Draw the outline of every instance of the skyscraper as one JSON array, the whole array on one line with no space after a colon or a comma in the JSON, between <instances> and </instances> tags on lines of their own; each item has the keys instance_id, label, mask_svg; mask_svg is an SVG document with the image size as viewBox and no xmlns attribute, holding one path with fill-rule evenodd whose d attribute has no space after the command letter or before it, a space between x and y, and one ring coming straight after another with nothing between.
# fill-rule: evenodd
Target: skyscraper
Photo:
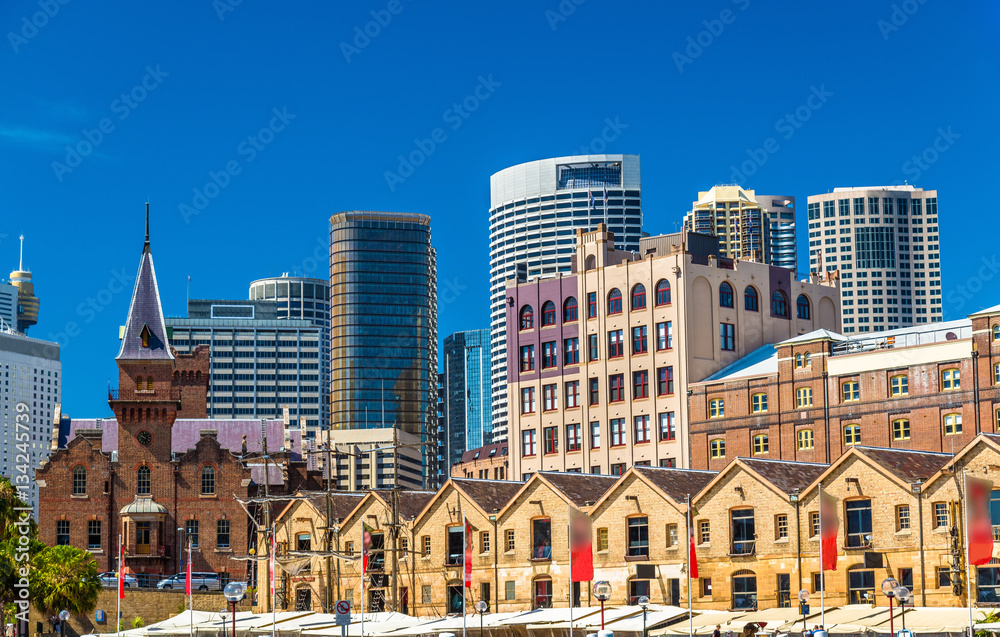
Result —
<instances>
[{"instance_id":1,"label":"skyscraper","mask_svg":"<svg viewBox=\"0 0 1000 637\"><path fill-rule=\"evenodd\" d=\"M730 258L759 262L795 270L796 264L795 242L794 197L761 195L737 185L717 185L707 191L699 192L697 201L693 202L691 211L685 215L684 225L686 230L718 237L721 255Z\"/></svg>"},{"instance_id":2,"label":"skyscraper","mask_svg":"<svg viewBox=\"0 0 1000 637\"><path fill-rule=\"evenodd\" d=\"M23 267L23 254L24 236L20 235L20 256L18 269L10 273L10 283L18 289L17 314L17 322L16 329L24 334L30 326L37 324L40 300L34 294L31 271Z\"/></svg>"},{"instance_id":3,"label":"skyscraper","mask_svg":"<svg viewBox=\"0 0 1000 637\"><path fill-rule=\"evenodd\" d=\"M506 303L505 280L518 276L528 279L553 276L570 272L577 230L590 230L605 222L624 250L638 250L642 229L640 166L638 156L601 154L572 156L539 160L506 168L491 176L490 237L490 288L493 442L507 441L507 385Z\"/></svg>"},{"instance_id":4,"label":"skyscraper","mask_svg":"<svg viewBox=\"0 0 1000 637\"><path fill-rule=\"evenodd\" d=\"M321 329L320 386L320 402L318 423L321 429L326 429L329 425L329 407L330 327L329 282L325 280L303 277L292 277L286 273L281 276L256 280L250 284L249 295L250 300L268 300L277 302L277 320L306 320Z\"/></svg>"},{"instance_id":5,"label":"skyscraper","mask_svg":"<svg viewBox=\"0 0 1000 637\"><path fill-rule=\"evenodd\" d=\"M843 333L879 331L943 320L937 194L936 190L923 190L910 185L896 186L835 188L833 192L808 197L810 268L812 272L841 271Z\"/></svg>"},{"instance_id":6,"label":"skyscraper","mask_svg":"<svg viewBox=\"0 0 1000 637\"><path fill-rule=\"evenodd\" d=\"M492 425L490 362L490 329L455 332L444 340L443 382L444 402L442 407L446 433L445 450L446 467L450 473L451 466L460 461L464 451L491 443Z\"/></svg>"},{"instance_id":7,"label":"skyscraper","mask_svg":"<svg viewBox=\"0 0 1000 637\"><path fill-rule=\"evenodd\" d=\"M369 429L393 426L409 433L432 438L436 429L437 336L436 256L431 244L430 217L419 214L361 211L346 211L331 216L330 255L331 359L331 429ZM427 447L427 458L434 456L434 449ZM424 466L433 474L430 460Z\"/></svg>"}]
</instances>

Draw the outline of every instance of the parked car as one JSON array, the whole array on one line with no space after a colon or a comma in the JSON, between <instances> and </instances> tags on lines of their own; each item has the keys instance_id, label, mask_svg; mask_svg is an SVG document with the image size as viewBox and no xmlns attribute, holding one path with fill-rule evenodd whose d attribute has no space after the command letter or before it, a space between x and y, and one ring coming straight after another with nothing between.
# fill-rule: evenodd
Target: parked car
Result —
<instances>
[{"instance_id":1,"label":"parked car","mask_svg":"<svg viewBox=\"0 0 1000 637\"><path fill-rule=\"evenodd\" d=\"M116 572L107 572L99 575L102 586L109 587L116 587L118 584L118 576ZM138 580L132 575L126 573L124 579L124 587L138 587Z\"/></svg>"},{"instance_id":2,"label":"parked car","mask_svg":"<svg viewBox=\"0 0 1000 637\"><path fill-rule=\"evenodd\" d=\"M221 582L218 574L210 572L192 572L192 589L200 591L218 591L222 590ZM157 589L164 590L178 589L185 590L186 577L186 573L180 573L161 580L157 584Z\"/></svg>"}]
</instances>

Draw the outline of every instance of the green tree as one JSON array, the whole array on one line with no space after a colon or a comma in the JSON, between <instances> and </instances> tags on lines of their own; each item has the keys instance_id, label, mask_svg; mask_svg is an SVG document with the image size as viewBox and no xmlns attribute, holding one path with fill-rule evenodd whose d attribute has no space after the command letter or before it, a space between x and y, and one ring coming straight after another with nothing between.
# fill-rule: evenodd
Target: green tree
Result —
<instances>
[{"instance_id":1,"label":"green tree","mask_svg":"<svg viewBox=\"0 0 1000 637\"><path fill-rule=\"evenodd\" d=\"M136 629L141 628L145 626L145 622L141 616L135 616L131 622L131 628Z\"/></svg>"},{"instance_id":2,"label":"green tree","mask_svg":"<svg viewBox=\"0 0 1000 637\"><path fill-rule=\"evenodd\" d=\"M17 586L24 575L30 579L30 562L45 546L37 540L37 525L30 516L21 517L24 513L17 508L27 508L27 504L19 497L17 491L8 479L0 478L0 607L4 624L14 622L14 613L18 610L13 604L19 591ZM22 572L21 568L29 568L29 572Z\"/></svg>"},{"instance_id":3,"label":"green tree","mask_svg":"<svg viewBox=\"0 0 1000 637\"><path fill-rule=\"evenodd\" d=\"M96 607L101 585L98 575L97 564L90 553L70 546L64 545L44 548L33 560L30 585L31 601L42 611L49 614L56 614L63 609L73 614L85 614L91 612Z\"/></svg>"}]
</instances>

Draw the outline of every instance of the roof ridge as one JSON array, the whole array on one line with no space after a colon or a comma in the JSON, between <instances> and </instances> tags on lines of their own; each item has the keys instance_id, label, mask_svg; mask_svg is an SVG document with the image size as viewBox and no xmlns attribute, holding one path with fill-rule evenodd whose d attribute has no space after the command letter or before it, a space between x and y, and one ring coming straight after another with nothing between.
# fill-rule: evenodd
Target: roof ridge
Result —
<instances>
[{"instance_id":1,"label":"roof ridge","mask_svg":"<svg viewBox=\"0 0 1000 637\"><path fill-rule=\"evenodd\" d=\"M949 457L953 457L957 454L946 452L940 452L926 451L911 449L884 447L879 447L864 445L856 445L856 448L861 449L869 449L883 451L907 453L917 453L927 455L940 455ZM997 434L988 434L992 436Z\"/></svg>"},{"instance_id":2,"label":"roof ridge","mask_svg":"<svg viewBox=\"0 0 1000 637\"><path fill-rule=\"evenodd\" d=\"M676 467L667 467L647 465L634 465L634 469L643 470L649 469L658 470L663 470L682 471L692 473L710 473L717 474L718 472L710 470L703 470L686 468Z\"/></svg>"},{"instance_id":3,"label":"roof ridge","mask_svg":"<svg viewBox=\"0 0 1000 637\"><path fill-rule=\"evenodd\" d=\"M811 462L797 461L774 458L758 458L737 456L737 460L748 460L756 462L782 463L802 465L827 467L831 466L830 464L817 462Z\"/></svg>"}]
</instances>

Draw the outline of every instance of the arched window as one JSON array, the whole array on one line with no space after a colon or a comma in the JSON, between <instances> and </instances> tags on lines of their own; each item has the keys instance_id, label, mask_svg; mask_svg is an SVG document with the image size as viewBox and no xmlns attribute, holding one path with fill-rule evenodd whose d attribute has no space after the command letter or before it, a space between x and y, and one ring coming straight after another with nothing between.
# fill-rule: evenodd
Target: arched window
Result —
<instances>
[{"instance_id":1,"label":"arched window","mask_svg":"<svg viewBox=\"0 0 1000 637\"><path fill-rule=\"evenodd\" d=\"M851 446L860 444L861 440L861 428L859 424L849 424L844 427L844 439L845 445Z\"/></svg>"},{"instance_id":2,"label":"arched window","mask_svg":"<svg viewBox=\"0 0 1000 637\"><path fill-rule=\"evenodd\" d=\"M734 291L731 285L727 282L722 282L719 287L719 306L725 308L734 308Z\"/></svg>"},{"instance_id":3,"label":"arched window","mask_svg":"<svg viewBox=\"0 0 1000 637\"><path fill-rule=\"evenodd\" d=\"M810 304L808 298L804 295L800 294L797 298L796 306L797 310L797 318L809 320L810 316Z\"/></svg>"},{"instance_id":4,"label":"arched window","mask_svg":"<svg viewBox=\"0 0 1000 637\"><path fill-rule=\"evenodd\" d=\"M533 310L530 305L526 305L521 308L519 315L519 329L522 330L532 329L534 324Z\"/></svg>"},{"instance_id":5,"label":"arched window","mask_svg":"<svg viewBox=\"0 0 1000 637\"><path fill-rule=\"evenodd\" d=\"M757 581L755 573L749 570L740 570L733 573L732 605L733 609L754 610L757 608Z\"/></svg>"},{"instance_id":6,"label":"arched window","mask_svg":"<svg viewBox=\"0 0 1000 637\"><path fill-rule=\"evenodd\" d=\"M541 326L543 327L555 325L556 321L556 311L555 304L551 301L547 301L542 305L541 312L542 312L541 319Z\"/></svg>"},{"instance_id":7,"label":"arched window","mask_svg":"<svg viewBox=\"0 0 1000 637\"><path fill-rule=\"evenodd\" d=\"M137 484L136 491L138 495L149 495L151 491L151 473L150 468L146 466L141 466L137 472Z\"/></svg>"},{"instance_id":8,"label":"arched window","mask_svg":"<svg viewBox=\"0 0 1000 637\"><path fill-rule=\"evenodd\" d=\"M759 311L759 299L757 290L752 286L747 286L744 291L745 309L746 311L757 312Z\"/></svg>"},{"instance_id":9,"label":"arched window","mask_svg":"<svg viewBox=\"0 0 1000 637\"><path fill-rule=\"evenodd\" d=\"M201 495L214 495L216 491L215 472L214 466L207 465L202 468L201 475Z\"/></svg>"},{"instance_id":10,"label":"arched window","mask_svg":"<svg viewBox=\"0 0 1000 637\"><path fill-rule=\"evenodd\" d=\"M139 375L136 379L136 391L141 391L143 388L143 378Z\"/></svg>"},{"instance_id":11,"label":"arched window","mask_svg":"<svg viewBox=\"0 0 1000 637\"><path fill-rule=\"evenodd\" d=\"M153 377L148 375L147 380L146 388L149 392L153 390Z\"/></svg>"},{"instance_id":12,"label":"arched window","mask_svg":"<svg viewBox=\"0 0 1000 637\"><path fill-rule=\"evenodd\" d=\"M576 298L571 296L565 300L563 307L564 322L574 322L578 320L578 306Z\"/></svg>"},{"instance_id":13,"label":"arched window","mask_svg":"<svg viewBox=\"0 0 1000 637\"><path fill-rule=\"evenodd\" d=\"M788 318L788 301L784 292L780 290L776 290L772 295L771 304L771 314L778 317Z\"/></svg>"},{"instance_id":14,"label":"arched window","mask_svg":"<svg viewBox=\"0 0 1000 637\"><path fill-rule=\"evenodd\" d=\"M646 308L646 291L644 286L641 284L636 284L632 290L631 297L631 309L634 310L642 309Z\"/></svg>"},{"instance_id":15,"label":"arched window","mask_svg":"<svg viewBox=\"0 0 1000 637\"><path fill-rule=\"evenodd\" d=\"M657 282L655 289L655 305L658 306L669 305L671 302L671 289L669 281L664 279Z\"/></svg>"},{"instance_id":16,"label":"arched window","mask_svg":"<svg viewBox=\"0 0 1000 637\"><path fill-rule=\"evenodd\" d=\"M995 325L992 329L992 338L993 342L1000 341L1000 325Z\"/></svg>"},{"instance_id":17,"label":"arched window","mask_svg":"<svg viewBox=\"0 0 1000 637\"><path fill-rule=\"evenodd\" d=\"M73 479L72 494L74 495L81 496L86 495L86 485L87 479L86 472L86 468L82 466L78 466L73 469Z\"/></svg>"},{"instance_id":18,"label":"arched window","mask_svg":"<svg viewBox=\"0 0 1000 637\"><path fill-rule=\"evenodd\" d=\"M552 579L546 576L537 578L532 582L533 604L533 609L548 608L552 608L552 596L553 586Z\"/></svg>"},{"instance_id":19,"label":"arched window","mask_svg":"<svg viewBox=\"0 0 1000 637\"><path fill-rule=\"evenodd\" d=\"M608 314L611 315L620 314L622 311L622 293L616 288L611 290L608 296Z\"/></svg>"}]
</instances>

